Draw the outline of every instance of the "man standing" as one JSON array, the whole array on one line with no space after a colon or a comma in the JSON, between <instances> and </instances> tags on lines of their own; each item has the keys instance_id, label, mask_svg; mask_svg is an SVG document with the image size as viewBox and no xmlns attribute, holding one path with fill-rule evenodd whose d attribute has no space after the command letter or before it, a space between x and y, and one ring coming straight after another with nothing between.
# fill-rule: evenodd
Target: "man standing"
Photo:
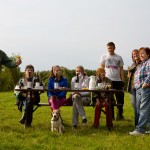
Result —
<instances>
[{"instance_id":1,"label":"man standing","mask_svg":"<svg viewBox=\"0 0 150 150\"><path fill-rule=\"evenodd\" d=\"M15 61L9 58L6 54L6 53L1 50L0 51L0 70L2 65L3 65L7 67L12 68L19 66L22 62L20 58L19 59L15 59L17 60Z\"/></svg>"},{"instance_id":2,"label":"man standing","mask_svg":"<svg viewBox=\"0 0 150 150\"><path fill-rule=\"evenodd\" d=\"M115 44L113 42L109 42L107 45L108 53L102 56L100 60L100 68L104 68L106 72L106 77L110 79L112 82L113 89L119 90L123 89L124 85L124 71L123 67L124 63L122 57L116 54L115 53ZM123 113L124 96L124 92L117 92L119 93L115 93L116 98L118 106L117 107L118 113L117 111L117 116L116 120L124 120Z\"/></svg>"}]
</instances>

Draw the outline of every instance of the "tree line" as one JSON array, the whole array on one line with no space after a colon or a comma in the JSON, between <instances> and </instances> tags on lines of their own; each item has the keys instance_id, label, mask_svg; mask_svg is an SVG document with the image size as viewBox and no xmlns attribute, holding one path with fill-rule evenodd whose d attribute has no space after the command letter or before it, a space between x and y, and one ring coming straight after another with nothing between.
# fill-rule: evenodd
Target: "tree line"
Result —
<instances>
[{"instance_id":1,"label":"tree line","mask_svg":"<svg viewBox=\"0 0 150 150\"><path fill-rule=\"evenodd\" d=\"M16 85L20 78L24 76L24 72L21 72L20 68L18 68L20 67L11 69L4 67L6 66L2 66L2 68L0 70L0 91L9 91L14 90L15 85ZM69 87L70 87L70 83L73 76L75 76L75 70L72 69L71 71L70 69L63 67L61 67L63 71L63 76L67 78L68 80ZM48 78L49 80L50 71L41 71L40 74L41 78L47 88ZM96 75L96 71L95 70L91 70L85 69L85 73L86 72L88 76L95 75ZM126 90L127 82L127 72L125 69L125 88Z\"/></svg>"}]
</instances>

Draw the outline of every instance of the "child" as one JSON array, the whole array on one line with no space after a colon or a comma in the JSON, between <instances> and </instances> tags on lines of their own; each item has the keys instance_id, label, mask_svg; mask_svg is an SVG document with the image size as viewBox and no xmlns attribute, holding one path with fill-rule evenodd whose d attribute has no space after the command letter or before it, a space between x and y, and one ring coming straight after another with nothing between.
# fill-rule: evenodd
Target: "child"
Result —
<instances>
[{"instance_id":1,"label":"child","mask_svg":"<svg viewBox=\"0 0 150 150\"><path fill-rule=\"evenodd\" d=\"M72 118L73 128L76 129L78 128L78 119L79 115L81 116L82 120L82 124L85 125L87 123L86 114L83 106L85 105L89 105L91 101L90 94L90 92L74 92L72 93L73 109L73 116ZM85 74L84 67L79 65L80 66L77 66L75 70L76 76L73 77L71 81L71 89L78 89L87 88L89 85L89 77Z\"/></svg>"},{"instance_id":2,"label":"child","mask_svg":"<svg viewBox=\"0 0 150 150\"><path fill-rule=\"evenodd\" d=\"M108 96L106 92L97 92L95 93L94 94L93 99L93 103L95 103L95 110L94 123L94 127L97 128L98 128L99 124L100 117L101 113L103 107L105 107L106 118L106 122L107 128L109 124L108 115L109 111ZM101 89L103 90L108 88L107 85L110 84L111 84L111 80L110 80L106 77L105 76L105 70L101 68L98 68L96 71L96 75L98 79L97 81L100 81L101 85ZM112 119L114 119L114 110L113 110L114 108L111 110L113 115L112 114ZM113 94L112 96L111 94L111 98L113 101L114 102ZM113 122L111 122L111 126L113 126Z\"/></svg>"},{"instance_id":3,"label":"child","mask_svg":"<svg viewBox=\"0 0 150 150\"><path fill-rule=\"evenodd\" d=\"M59 88L59 89L64 88L68 88L68 81L67 79L63 77L61 67L57 65L55 66L53 66L51 72L50 77L48 81L48 89L52 89ZM66 101L66 93L68 92L62 91L58 91L60 92L55 91L57 92L47 92L48 100L49 103L52 110L58 109L62 106L63 106ZM57 87L55 86L56 84L57 81Z\"/></svg>"}]
</instances>

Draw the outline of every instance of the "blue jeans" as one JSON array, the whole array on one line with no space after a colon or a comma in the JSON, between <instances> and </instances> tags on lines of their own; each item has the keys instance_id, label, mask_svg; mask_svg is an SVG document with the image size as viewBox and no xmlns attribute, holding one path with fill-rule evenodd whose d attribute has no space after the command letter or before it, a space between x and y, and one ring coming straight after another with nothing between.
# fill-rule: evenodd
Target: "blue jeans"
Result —
<instances>
[{"instance_id":1,"label":"blue jeans","mask_svg":"<svg viewBox=\"0 0 150 150\"><path fill-rule=\"evenodd\" d=\"M135 123L135 127L137 125L138 121L137 109L136 104L136 90L134 89L135 90L131 90L130 93L131 104L132 104L134 111Z\"/></svg>"},{"instance_id":2,"label":"blue jeans","mask_svg":"<svg viewBox=\"0 0 150 150\"><path fill-rule=\"evenodd\" d=\"M137 123L136 128L135 130L139 132L145 132L145 127L148 122L149 124L150 116L150 88L145 88L143 89L141 88L137 90L136 93L136 102L138 117L138 125Z\"/></svg>"}]
</instances>

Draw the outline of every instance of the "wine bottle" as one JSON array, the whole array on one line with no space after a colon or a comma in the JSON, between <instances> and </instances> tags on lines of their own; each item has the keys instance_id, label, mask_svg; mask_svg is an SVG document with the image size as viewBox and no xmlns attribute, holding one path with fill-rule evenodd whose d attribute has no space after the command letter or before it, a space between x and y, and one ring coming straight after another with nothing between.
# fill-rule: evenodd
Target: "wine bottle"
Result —
<instances>
[{"instance_id":1,"label":"wine bottle","mask_svg":"<svg viewBox=\"0 0 150 150\"><path fill-rule=\"evenodd\" d=\"M76 77L74 88L76 89L79 89L79 76L77 72Z\"/></svg>"},{"instance_id":2,"label":"wine bottle","mask_svg":"<svg viewBox=\"0 0 150 150\"><path fill-rule=\"evenodd\" d=\"M99 86L99 85L102 81L100 77L98 77L97 82L97 86Z\"/></svg>"},{"instance_id":3,"label":"wine bottle","mask_svg":"<svg viewBox=\"0 0 150 150\"><path fill-rule=\"evenodd\" d=\"M24 89L24 84L22 79L21 78L20 85L20 89Z\"/></svg>"},{"instance_id":4,"label":"wine bottle","mask_svg":"<svg viewBox=\"0 0 150 150\"><path fill-rule=\"evenodd\" d=\"M54 80L54 89L58 89L58 84L57 73L56 76Z\"/></svg>"},{"instance_id":5,"label":"wine bottle","mask_svg":"<svg viewBox=\"0 0 150 150\"><path fill-rule=\"evenodd\" d=\"M98 77L97 80L97 87L101 89L103 88L103 86L102 81L100 77Z\"/></svg>"},{"instance_id":6,"label":"wine bottle","mask_svg":"<svg viewBox=\"0 0 150 150\"><path fill-rule=\"evenodd\" d=\"M31 89L32 87L32 82L31 73L29 71L29 77L27 79L27 89Z\"/></svg>"},{"instance_id":7,"label":"wine bottle","mask_svg":"<svg viewBox=\"0 0 150 150\"><path fill-rule=\"evenodd\" d=\"M40 79L38 71L36 74L36 82L35 86L40 86Z\"/></svg>"}]
</instances>

